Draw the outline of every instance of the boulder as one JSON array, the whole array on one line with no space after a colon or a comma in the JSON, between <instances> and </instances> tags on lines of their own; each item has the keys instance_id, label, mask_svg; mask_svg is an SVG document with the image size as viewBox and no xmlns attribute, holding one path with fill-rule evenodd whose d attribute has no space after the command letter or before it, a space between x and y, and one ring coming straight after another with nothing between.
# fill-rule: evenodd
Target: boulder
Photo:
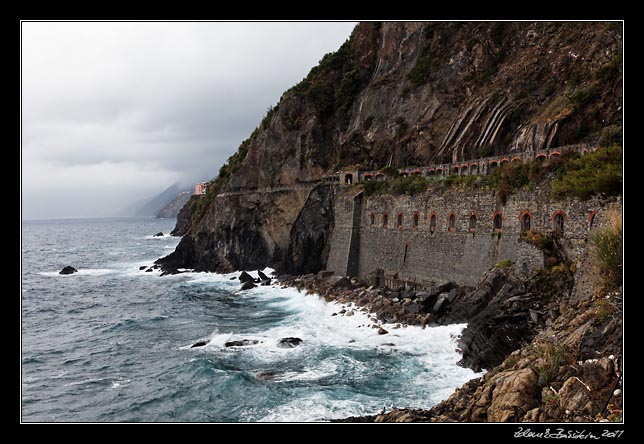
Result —
<instances>
[{"instance_id":1,"label":"boulder","mask_svg":"<svg viewBox=\"0 0 644 444\"><path fill-rule=\"evenodd\" d=\"M250 282L254 282L254 278L244 271L243 270L239 277L239 280L243 283Z\"/></svg>"},{"instance_id":2,"label":"boulder","mask_svg":"<svg viewBox=\"0 0 644 444\"><path fill-rule=\"evenodd\" d=\"M335 275L328 278L327 277L327 282L329 283L331 288L351 288L352 286L351 281L346 277Z\"/></svg>"},{"instance_id":3,"label":"boulder","mask_svg":"<svg viewBox=\"0 0 644 444\"><path fill-rule=\"evenodd\" d=\"M209 341L205 341L205 340L203 341L199 341L192 345L191 346L190 348L202 347L207 345Z\"/></svg>"},{"instance_id":4,"label":"boulder","mask_svg":"<svg viewBox=\"0 0 644 444\"><path fill-rule=\"evenodd\" d=\"M244 282L241 288L242 291L248 290L254 288L258 286L251 281L247 282Z\"/></svg>"},{"instance_id":5,"label":"boulder","mask_svg":"<svg viewBox=\"0 0 644 444\"><path fill-rule=\"evenodd\" d=\"M299 345L302 341L302 339L295 337L286 337L288 338L283 338L279 340L277 346L281 348L293 348Z\"/></svg>"},{"instance_id":6,"label":"boulder","mask_svg":"<svg viewBox=\"0 0 644 444\"><path fill-rule=\"evenodd\" d=\"M381 326L378 330L378 334L381 335L388 334L389 332L383 328Z\"/></svg>"},{"instance_id":7,"label":"boulder","mask_svg":"<svg viewBox=\"0 0 644 444\"><path fill-rule=\"evenodd\" d=\"M78 270L73 267L69 266L66 266L58 273L62 275L67 275L72 274L78 271Z\"/></svg>"},{"instance_id":8,"label":"boulder","mask_svg":"<svg viewBox=\"0 0 644 444\"><path fill-rule=\"evenodd\" d=\"M448 301L449 296L448 293L441 293L438 297L432 309L432 314L437 314L441 312L445 307Z\"/></svg>"},{"instance_id":9,"label":"boulder","mask_svg":"<svg viewBox=\"0 0 644 444\"><path fill-rule=\"evenodd\" d=\"M487 420L490 422L507 422L511 421L515 422L520 420L520 415L538 406L539 402L537 398L537 377L534 371L529 368L525 368L518 370L501 372L493 377L497 383L492 393L492 401L487 411Z\"/></svg>"},{"instance_id":10,"label":"boulder","mask_svg":"<svg viewBox=\"0 0 644 444\"><path fill-rule=\"evenodd\" d=\"M162 237L164 236L163 232L159 232L157 233L152 237Z\"/></svg>"},{"instance_id":11,"label":"boulder","mask_svg":"<svg viewBox=\"0 0 644 444\"><path fill-rule=\"evenodd\" d=\"M244 340L239 340L229 341L225 343L225 347L238 347L252 345L258 344L259 342L258 340L250 339L242 339Z\"/></svg>"},{"instance_id":12,"label":"boulder","mask_svg":"<svg viewBox=\"0 0 644 444\"><path fill-rule=\"evenodd\" d=\"M260 282L262 282L268 280L270 281L270 278L264 274L261 270L259 270L257 271Z\"/></svg>"}]
</instances>

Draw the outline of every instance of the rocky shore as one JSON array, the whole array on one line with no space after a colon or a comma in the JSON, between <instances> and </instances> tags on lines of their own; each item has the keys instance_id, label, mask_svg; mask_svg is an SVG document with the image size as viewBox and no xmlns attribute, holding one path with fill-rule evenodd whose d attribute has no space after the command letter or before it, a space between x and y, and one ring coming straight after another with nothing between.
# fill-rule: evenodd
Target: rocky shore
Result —
<instances>
[{"instance_id":1,"label":"rocky shore","mask_svg":"<svg viewBox=\"0 0 644 444\"><path fill-rule=\"evenodd\" d=\"M573 271L566 266L542 271L526 281L515 276L510 268L494 268L487 273L476 288L461 287L453 283L447 283L430 290L396 289L375 288L360 281L323 272L298 276L281 275L277 279L282 286L291 286L311 294L318 294L326 300L339 302L346 306L332 315L351 316L356 309L368 312L379 334L388 334L381 324L432 326L468 322L467 327L457 342L464 358L458 363L476 370L487 369L486 374L465 384L450 397L428 410L398 408L365 416L346 418L335 422L582 422L621 420L622 415L621 376L622 343L621 290L599 297L593 289L574 286Z\"/></svg>"}]
</instances>

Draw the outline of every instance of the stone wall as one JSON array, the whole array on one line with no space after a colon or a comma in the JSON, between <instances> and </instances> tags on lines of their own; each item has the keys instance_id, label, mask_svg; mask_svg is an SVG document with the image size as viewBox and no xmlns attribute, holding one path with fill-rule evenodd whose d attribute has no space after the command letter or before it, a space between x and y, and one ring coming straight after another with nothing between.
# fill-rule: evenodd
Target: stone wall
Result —
<instances>
[{"instance_id":1,"label":"stone wall","mask_svg":"<svg viewBox=\"0 0 644 444\"><path fill-rule=\"evenodd\" d=\"M462 285L475 286L483 273L502 260L506 259L515 263L515 270L528 276L544 265L543 253L532 245L520 239L523 217L527 214L530 219L530 229L544 233L554 232L557 213L563 218L563 233L560 238L560 244L569 259L579 261L586 245L590 226L589 216L603 206L598 198L583 202L575 199L555 200L550 199L550 187L548 183L531 191L517 191L508 198L505 206L499 203L494 190L451 190L423 193L412 197L387 195L356 198L357 190L353 187L340 187L335 208L335 227L327 269L340 274L357 275L364 280L377 271L387 279L414 284L418 287L429 287L452 281ZM359 253L357 269L348 266L350 259L349 249L355 251L356 237L354 233L351 247L352 234L358 227L353 222L359 223ZM501 218L501 228L494 228L495 215ZM353 212L360 206L361 218L355 218ZM450 214L454 216L454 227L449 227ZM432 215L437 219L433 231L431 224ZM387 215L387 226L383 227L383 216Z\"/></svg>"}]
</instances>

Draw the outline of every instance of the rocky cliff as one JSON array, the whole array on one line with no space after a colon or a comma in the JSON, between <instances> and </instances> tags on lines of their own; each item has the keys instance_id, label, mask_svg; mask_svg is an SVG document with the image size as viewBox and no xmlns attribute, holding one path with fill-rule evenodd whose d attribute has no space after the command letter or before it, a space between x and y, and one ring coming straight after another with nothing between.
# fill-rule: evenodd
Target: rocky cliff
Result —
<instances>
[{"instance_id":1,"label":"rocky cliff","mask_svg":"<svg viewBox=\"0 0 644 444\"><path fill-rule=\"evenodd\" d=\"M159 218L172 218L177 217L180 211L184 206L190 199L192 193L185 191L178 194L173 200L169 202L165 205L157 212L156 217Z\"/></svg>"},{"instance_id":2,"label":"rocky cliff","mask_svg":"<svg viewBox=\"0 0 644 444\"><path fill-rule=\"evenodd\" d=\"M466 159L515 151L526 151L579 142L597 137L603 128L621 123L622 32L620 24L587 22L565 23L426 22L382 23L361 23L337 52L325 56L303 81L286 91L258 127L221 169L218 178L194 213L187 232L174 253L160 261L167 270L182 267L219 271L268 265L293 272L325 267L325 248L318 245L328 228L319 224L304 230L295 227L313 188L312 183L341 168L349 166L374 169L389 165L398 166ZM293 259L307 257L309 245L316 245L314 259L305 261ZM316 190L310 198L319 199L321 192Z\"/></svg>"}]
</instances>

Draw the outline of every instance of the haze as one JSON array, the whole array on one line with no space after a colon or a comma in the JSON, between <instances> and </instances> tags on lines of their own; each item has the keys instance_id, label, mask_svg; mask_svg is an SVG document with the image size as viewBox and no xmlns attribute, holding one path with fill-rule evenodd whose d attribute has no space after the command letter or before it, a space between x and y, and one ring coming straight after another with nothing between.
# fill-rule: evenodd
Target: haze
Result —
<instances>
[{"instance_id":1,"label":"haze","mask_svg":"<svg viewBox=\"0 0 644 444\"><path fill-rule=\"evenodd\" d=\"M216 176L220 167L259 123L269 106L275 105L284 91L301 80L324 54L336 50L349 36L355 24L350 22L241 22L22 22L21 151L22 219L101 217L118 215L133 202L156 195L175 182L190 184Z\"/></svg>"}]
</instances>

